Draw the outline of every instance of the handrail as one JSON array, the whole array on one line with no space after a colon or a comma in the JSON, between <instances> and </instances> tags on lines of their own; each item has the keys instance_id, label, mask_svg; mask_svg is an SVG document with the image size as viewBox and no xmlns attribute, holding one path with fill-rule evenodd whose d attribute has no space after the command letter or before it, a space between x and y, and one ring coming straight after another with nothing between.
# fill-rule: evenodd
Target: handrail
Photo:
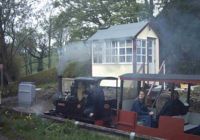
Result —
<instances>
[{"instance_id":1,"label":"handrail","mask_svg":"<svg viewBox=\"0 0 200 140\"><path fill-rule=\"evenodd\" d=\"M159 69L158 74L159 74L162 69L163 67L164 69L165 61L166 60L164 60L161 65ZM155 85L155 81L154 81L149 90L147 94L147 97L149 95L152 90L154 85Z\"/></svg>"},{"instance_id":2,"label":"handrail","mask_svg":"<svg viewBox=\"0 0 200 140\"><path fill-rule=\"evenodd\" d=\"M144 71L145 67L145 63L143 63L140 67L138 71L136 72L139 73L141 73L139 72L143 69Z\"/></svg>"}]
</instances>

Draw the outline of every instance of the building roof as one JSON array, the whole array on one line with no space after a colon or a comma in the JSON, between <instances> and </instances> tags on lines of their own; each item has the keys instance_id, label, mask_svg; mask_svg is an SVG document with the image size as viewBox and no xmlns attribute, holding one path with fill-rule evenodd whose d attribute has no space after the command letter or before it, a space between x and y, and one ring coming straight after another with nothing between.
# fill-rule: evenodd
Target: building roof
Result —
<instances>
[{"instance_id":1,"label":"building roof","mask_svg":"<svg viewBox=\"0 0 200 140\"><path fill-rule=\"evenodd\" d=\"M141 22L126 24L116 25L112 26L107 29L99 30L87 40L90 40L88 41L97 40L112 39L127 38L135 37L148 23L147 21L143 21Z\"/></svg>"}]
</instances>

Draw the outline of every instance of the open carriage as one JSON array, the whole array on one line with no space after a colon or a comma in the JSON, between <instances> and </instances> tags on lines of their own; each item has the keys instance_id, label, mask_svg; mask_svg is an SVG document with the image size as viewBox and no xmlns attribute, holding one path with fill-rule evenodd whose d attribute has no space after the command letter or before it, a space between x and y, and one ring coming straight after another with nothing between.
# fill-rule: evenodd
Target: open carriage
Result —
<instances>
[{"instance_id":1,"label":"open carriage","mask_svg":"<svg viewBox=\"0 0 200 140\"><path fill-rule=\"evenodd\" d=\"M185 99L183 101L191 106L190 100L191 92L191 87L200 84L200 75L187 75L165 74L166 75L160 74L135 74L129 73L131 74L125 74L120 76L121 84L120 89L121 87L120 95L118 115L118 128L124 130L129 131L133 131L140 134L167 139L182 139L180 140L189 139L200 139L199 127L200 123L200 114L189 111L186 115L182 116L160 116L158 126L157 128L153 128L147 127L140 125L137 121L137 113L130 111L131 104L141 88L147 85L150 85L150 87L147 86L148 95L151 100L149 105L153 108L155 112L158 111L157 108L158 103L157 102L165 91L166 85L170 85L170 91L176 90L180 90L180 84L187 84L187 89L183 89ZM157 85L161 85L160 90L157 90L157 94L150 95L153 88L154 90ZM173 96L173 91L172 94L169 96Z\"/></svg>"}]
</instances>

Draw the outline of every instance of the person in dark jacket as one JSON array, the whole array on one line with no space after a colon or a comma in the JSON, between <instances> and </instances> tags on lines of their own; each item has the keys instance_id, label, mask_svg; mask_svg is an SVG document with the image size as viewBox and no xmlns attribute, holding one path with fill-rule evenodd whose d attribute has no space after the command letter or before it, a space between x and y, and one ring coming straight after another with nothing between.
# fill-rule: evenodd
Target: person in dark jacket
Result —
<instances>
[{"instance_id":1,"label":"person in dark jacket","mask_svg":"<svg viewBox=\"0 0 200 140\"><path fill-rule=\"evenodd\" d=\"M174 116L185 115L188 111L189 106L185 106L179 99L179 95L177 91L174 91L174 95L173 93L172 99L165 103L159 114L159 116Z\"/></svg>"},{"instance_id":2,"label":"person in dark jacket","mask_svg":"<svg viewBox=\"0 0 200 140\"><path fill-rule=\"evenodd\" d=\"M101 119L103 116L104 108L104 104L105 98L103 90L101 87L95 86L95 118L97 119Z\"/></svg>"},{"instance_id":3,"label":"person in dark jacket","mask_svg":"<svg viewBox=\"0 0 200 140\"><path fill-rule=\"evenodd\" d=\"M86 99L86 103L85 107L84 114L89 117L95 117L96 119L101 118L102 118L103 113L104 109L104 93L102 89L96 85L90 85L89 89L88 89L86 94L88 95Z\"/></svg>"},{"instance_id":4,"label":"person in dark jacket","mask_svg":"<svg viewBox=\"0 0 200 140\"><path fill-rule=\"evenodd\" d=\"M91 85L87 87L85 93L86 96L87 94L85 108L83 113L88 117L93 117L94 116L95 106L95 94L93 89L93 85Z\"/></svg>"},{"instance_id":5,"label":"person in dark jacket","mask_svg":"<svg viewBox=\"0 0 200 140\"><path fill-rule=\"evenodd\" d=\"M145 95L144 91L141 90L139 93L138 99L137 97L136 100L134 100L132 107L132 109L131 110L137 113L138 117L138 121L142 122L143 124L143 125L151 127L152 125L151 126L152 122L152 115L155 114L151 111L149 111L145 104Z\"/></svg>"}]
</instances>

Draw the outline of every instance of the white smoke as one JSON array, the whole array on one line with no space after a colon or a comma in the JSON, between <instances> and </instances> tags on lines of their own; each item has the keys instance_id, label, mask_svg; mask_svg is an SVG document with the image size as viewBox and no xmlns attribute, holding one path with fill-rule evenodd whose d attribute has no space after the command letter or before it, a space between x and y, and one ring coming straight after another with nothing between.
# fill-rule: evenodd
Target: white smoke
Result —
<instances>
[{"instance_id":1,"label":"white smoke","mask_svg":"<svg viewBox=\"0 0 200 140\"><path fill-rule=\"evenodd\" d=\"M42 104L37 104L31 107L31 111L37 115L40 115L44 113L44 108Z\"/></svg>"},{"instance_id":2,"label":"white smoke","mask_svg":"<svg viewBox=\"0 0 200 140\"><path fill-rule=\"evenodd\" d=\"M84 42L82 41L78 41L80 42L73 42L69 43L64 47L58 51L59 59L59 61L57 67L57 71L58 75L62 75L63 74L65 69L70 62L82 62L87 61L89 60L91 55L90 56L91 52L90 54L90 49L89 45L88 45Z\"/></svg>"}]
</instances>

